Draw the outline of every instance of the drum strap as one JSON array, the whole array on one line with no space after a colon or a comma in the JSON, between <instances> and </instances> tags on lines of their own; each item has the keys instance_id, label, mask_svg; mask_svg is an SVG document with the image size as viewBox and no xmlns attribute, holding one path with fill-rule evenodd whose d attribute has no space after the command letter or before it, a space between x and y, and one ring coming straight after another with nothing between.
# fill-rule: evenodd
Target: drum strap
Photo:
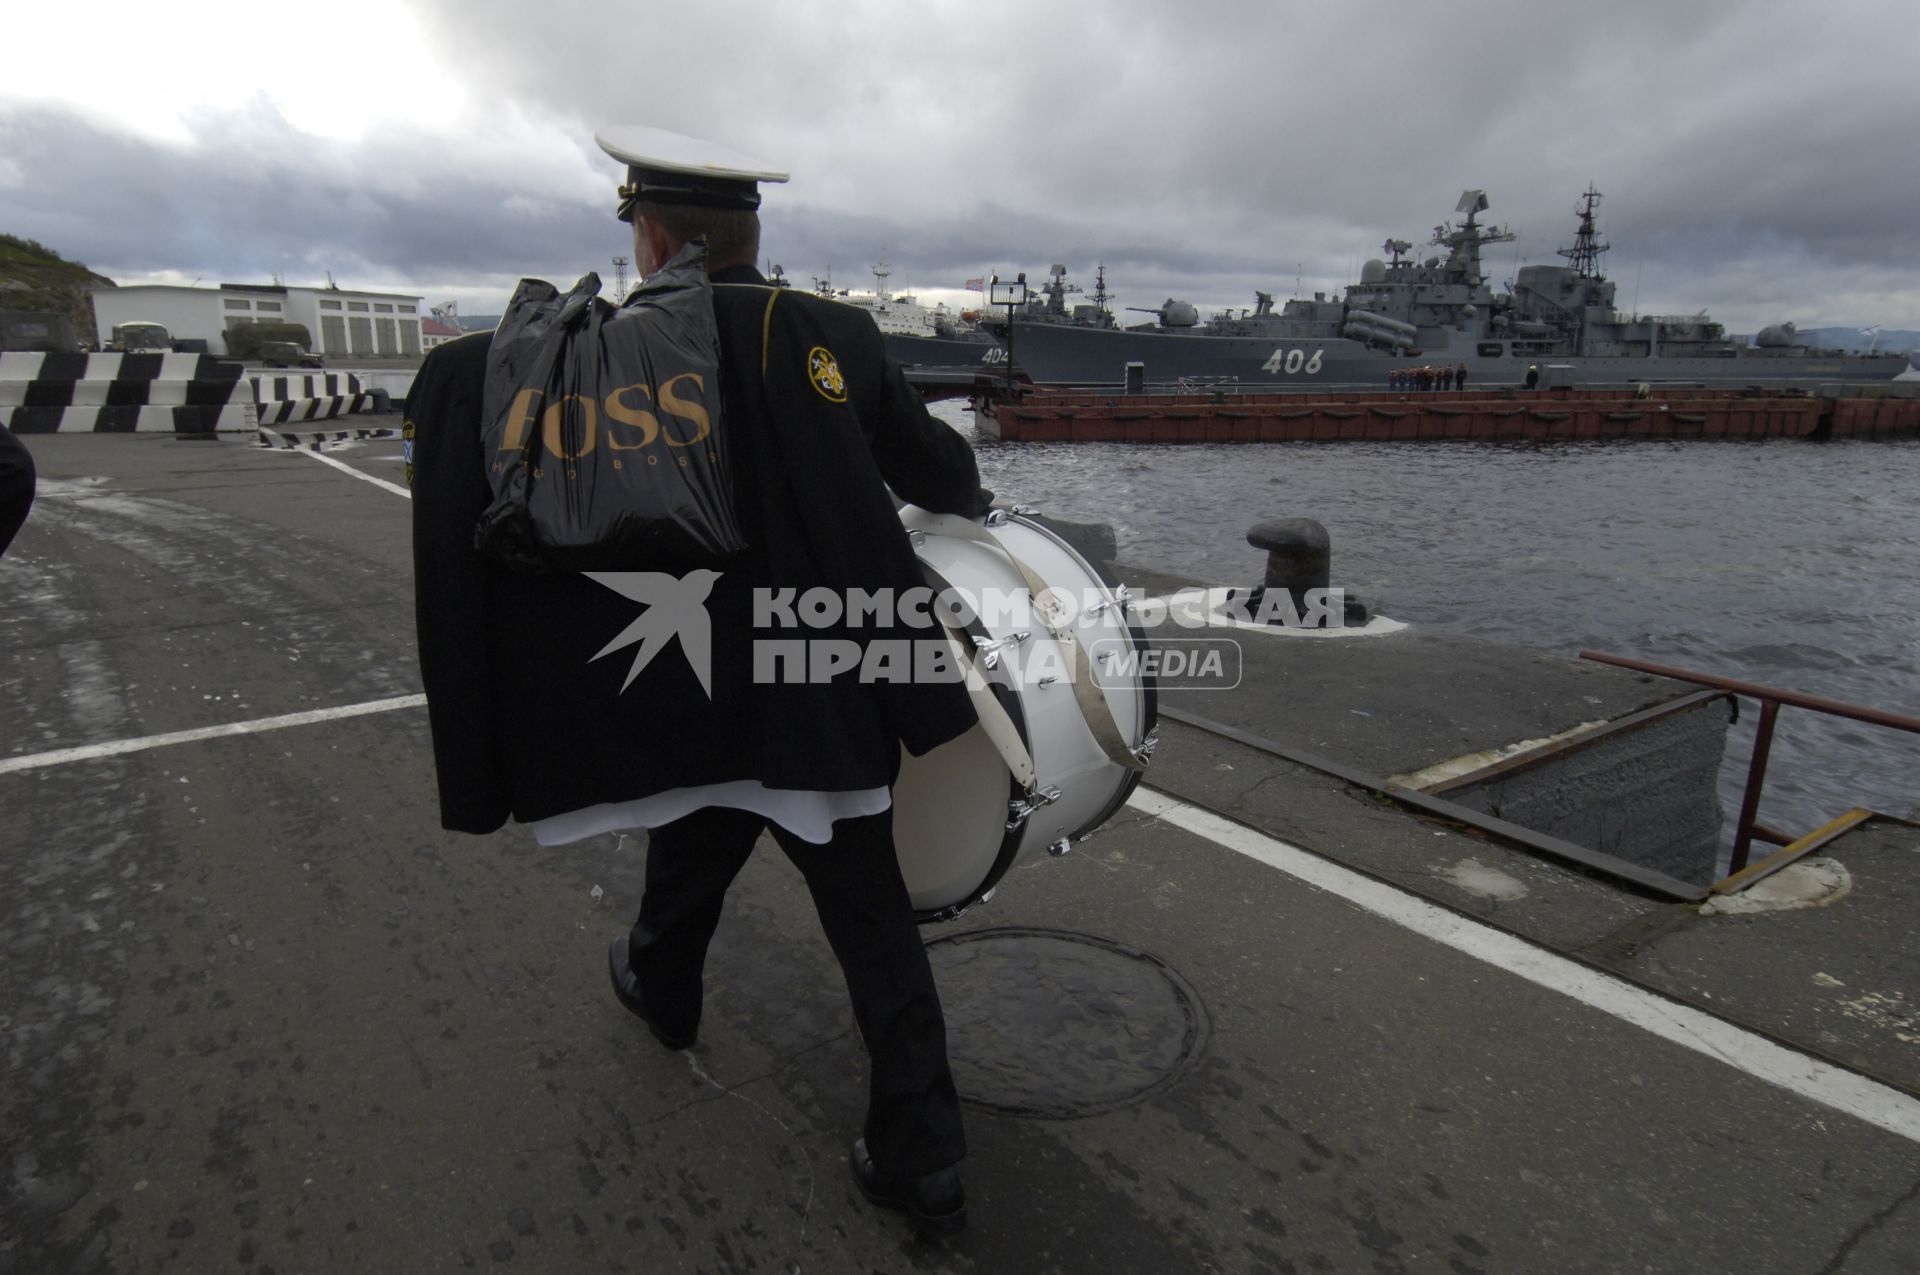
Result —
<instances>
[{"instance_id":1,"label":"drum strap","mask_svg":"<svg viewBox=\"0 0 1920 1275\"><path fill-rule=\"evenodd\" d=\"M1012 776L1028 794L1032 795L1037 781L1035 764L1013 721L996 696L986 677L976 668L965 644L951 628L942 627L959 666L968 670L966 682L971 700L985 732Z\"/></svg>"},{"instance_id":2,"label":"drum strap","mask_svg":"<svg viewBox=\"0 0 1920 1275\"><path fill-rule=\"evenodd\" d=\"M1036 613L1057 644L1070 655L1073 665L1071 687L1084 721L1097 745L1112 763L1142 773L1147 766L1125 743L1082 643L1073 632L1038 603L1049 587L1031 568L988 531L971 521L955 518L941 532L997 549L1017 570L1026 584Z\"/></svg>"}]
</instances>

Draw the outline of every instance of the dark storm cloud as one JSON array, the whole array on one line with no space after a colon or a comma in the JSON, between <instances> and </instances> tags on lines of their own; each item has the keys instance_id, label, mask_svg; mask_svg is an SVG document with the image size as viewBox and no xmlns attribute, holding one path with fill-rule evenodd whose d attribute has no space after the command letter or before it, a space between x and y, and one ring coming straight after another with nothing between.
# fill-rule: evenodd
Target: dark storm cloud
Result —
<instances>
[{"instance_id":1,"label":"dark storm cloud","mask_svg":"<svg viewBox=\"0 0 1920 1275\"><path fill-rule=\"evenodd\" d=\"M1422 244L1467 186L1489 190L1496 218L1521 233L1510 260L1547 260L1573 236L1576 197L1592 181L1606 194L1601 221L1617 243L1613 272L1638 271L1651 301L1694 309L1739 290L1818 309L1859 297L1855 274L1881 272L1880 292L1913 292L1920 172L1909 162L1920 31L1896 5L1705 4L1621 3L1582 8L1505 0L1470 5L1149 3L1061 4L722 3L630 6L631 21L609 24L603 5L564 0L529 11L509 0L427 4L427 21L476 77L585 122L642 119L722 138L791 165L797 181L787 199L814 204L816 217L864 211L840 229L872 233L867 252L930 271L966 261L1067 261L1084 276L1098 259L1129 262L1128 291L1156 291L1192 269L1196 283L1246 270L1224 302L1239 303L1252 287L1343 280L1391 234ZM608 64L621 44L631 51L619 74L578 74ZM1734 288L1752 270L1767 279Z\"/></svg>"},{"instance_id":2,"label":"dark storm cloud","mask_svg":"<svg viewBox=\"0 0 1920 1275\"><path fill-rule=\"evenodd\" d=\"M512 173L472 166L419 139L390 138L349 145L303 135L265 106L244 113L204 115L195 120L196 144L182 147L105 131L67 112L45 109L14 113L5 128L17 180L0 194L4 226L102 270L169 270L214 279L260 280L279 270L301 282L330 270L343 282L494 273L523 269L536 273L604 256L599 247L620 242L623 233L605 206L518 186Z\"/></svg>"},{"instance_id":3,"label":"dark storm cloud","mask_svg":"<svg viewBox=\"0 0 1920 1275\"><path fill-rule=\"evenodd\" d=\"M268 111L193 120L198 144L188 150L116 139L47 113L13 119L10 155L29 179L0 188L3 226L99 261L229 275L340 265L395 283L598 270L625 242L604 208L615 169L590 143L595 124L637 120L714 137L792 169L794 184L769 192L766 253L800 283L831 270L837 285L867 286L872 262L889 260L895 285L951 286L988 268L1042 274L1060 261L1088 288L1097 262L1128 305L1180 295L1208 307L1249 305L1253 292L1338 287L1391 236L1425 244L1465 188L1483 188L1518 239L1488 255L1495 281L1571 242L1579 192L1596 183L1620 298L1654 311L1712 309L1740 331L1777 318L1920 326L1920 170L1910 163L1920 31L1895 4L1677 4L1632 0L1585 8L1494 0L1471 4L1017 3L894 3L871 0L607 4L600 0L435 0L414 6L439 58L482 100L471 138L390 128L354 145L303 138ZM484 138L488 101L546 122L546 161L496 151Z\"/></svg>"}]
</instances>

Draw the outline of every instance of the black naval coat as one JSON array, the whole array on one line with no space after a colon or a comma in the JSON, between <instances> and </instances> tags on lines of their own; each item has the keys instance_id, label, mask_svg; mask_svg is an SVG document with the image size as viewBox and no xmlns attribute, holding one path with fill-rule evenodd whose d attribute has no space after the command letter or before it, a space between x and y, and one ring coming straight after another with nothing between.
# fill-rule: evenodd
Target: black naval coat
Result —
<instances>
[{"instance_id":1,"label":"black naval coat","mask_svg":"<svg viewBox=\"0 0 1920 1275\"><path fill-rule=\"evenodd\" d=\"M902 746L918 755L963 733L976 719L965 689L958 682L755 682L754 639L927 639L924 628L795 629L784 619L755 631L755 589L911 589L926 584L887 490L933 511L976 515L987 501L968 442L930 414L886 353L873 319L859 309L767 283L752 267L735 267L712 274L721 348L722 420L734 476L735 505L749 549L721 566L706 602L712 633L711 699L675 640L659 651L623 690L637 647L594 656L643 613L641 605L577 573L525 573L480 557L473 548L475 525L491 499L481 438L484 375L492 334L471 334L429 353L407 404L420 664L427 694L443 827L473 833L681 787L754 779L777 789L845 791L890 785Z\"/></svg>"}]
</instances>

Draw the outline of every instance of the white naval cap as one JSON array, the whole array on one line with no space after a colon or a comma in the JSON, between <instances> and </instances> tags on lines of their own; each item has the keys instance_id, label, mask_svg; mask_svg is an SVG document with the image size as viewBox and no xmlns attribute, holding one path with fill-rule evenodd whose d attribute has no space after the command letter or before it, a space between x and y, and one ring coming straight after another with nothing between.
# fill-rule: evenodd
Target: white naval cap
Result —
<instances>
[{"instance_id":1,"label":"white naval cap","mask_svg":"<svg viewBox=\"0 0 1920 1275\"><path fill-rule=\"evenodd\" d=\"M621 201L617 215L623 220L631 219L635 205L642 200L752 211L759 207L758 181L785 182L789 176L765 161L714 143L647 125L624 125L606 127L595 133L595 141L609 155L628 166L628 181L619 188Z\"/></svg>"}]
</instances>

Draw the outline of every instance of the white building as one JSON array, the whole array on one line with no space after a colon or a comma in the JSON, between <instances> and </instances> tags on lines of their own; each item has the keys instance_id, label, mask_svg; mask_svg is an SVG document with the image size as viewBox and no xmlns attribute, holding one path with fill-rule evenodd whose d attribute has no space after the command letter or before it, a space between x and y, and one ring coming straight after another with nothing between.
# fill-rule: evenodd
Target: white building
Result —
<instances>
[{"instance_id":1,"label":"white building","mask_svg":"<svg viewBox=\"0 0 1920 1275\"><path fill-rule=\"evenodd\" d=\"M210 353L227 355L226 332L244 323L285 322L303 324L313 336L312 352L334 359L418 357L422 352L420 297L401 294L273 285L222 284L217 287L142 285L94 289L92 293L100 344L105 347L115 326L132 321L160 322L174 338L207 340Z\"/></svg>"}]
</instances>

